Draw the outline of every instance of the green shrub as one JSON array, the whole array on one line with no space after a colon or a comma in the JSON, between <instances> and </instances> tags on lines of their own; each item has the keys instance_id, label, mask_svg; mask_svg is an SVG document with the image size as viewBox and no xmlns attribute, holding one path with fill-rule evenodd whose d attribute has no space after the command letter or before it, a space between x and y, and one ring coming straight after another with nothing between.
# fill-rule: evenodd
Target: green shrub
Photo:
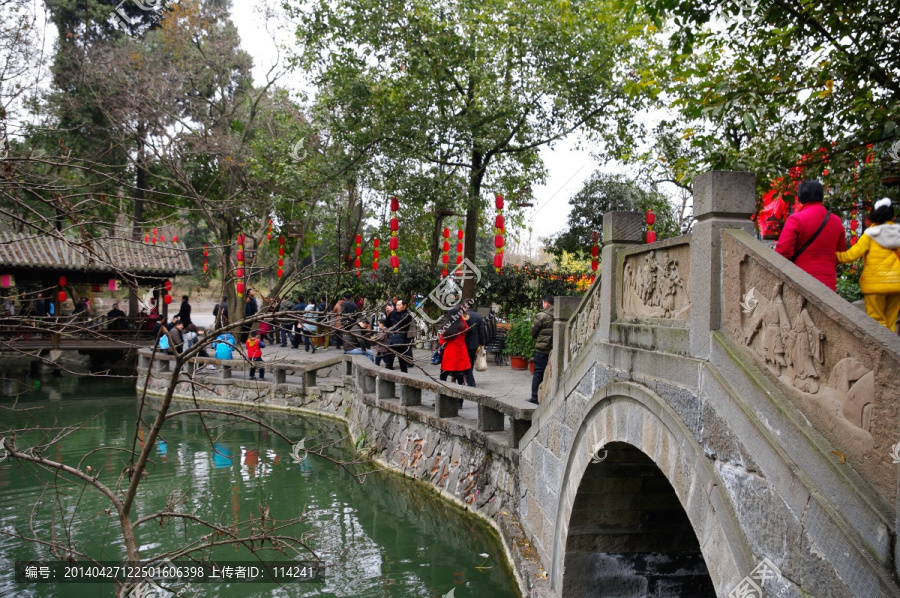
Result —
<instances>
[{"instance_id":1,"label":"green shrub","mask_svg":"<svg viewBox=\"0 0 900 598\"><path fill-rule=\"evenodd\" d=\"M522 316L512 322L510 330L506 338L506 342L504 352L507 355L519 356L529 358L534 354L535 342L531 335L531 324L534 317L526 316Z\"/></svg>"}]
</instances>

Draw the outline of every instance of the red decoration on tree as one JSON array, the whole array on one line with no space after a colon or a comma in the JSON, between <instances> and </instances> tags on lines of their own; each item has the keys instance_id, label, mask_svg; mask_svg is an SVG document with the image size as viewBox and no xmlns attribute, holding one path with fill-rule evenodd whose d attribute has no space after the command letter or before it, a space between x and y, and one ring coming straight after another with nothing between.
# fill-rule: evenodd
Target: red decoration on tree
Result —
<instances>
[{"instance_id":1,"label":"red decoration on tree","mask_svg":"<svg viewBox=\"0 0 900 598\"><path fill-rule=\"evenodd\" d=\"M495 253L494 262L495 270L498 274L502 266L503 256L503 249L505 242L503 235L505 228L505 221L502 214L502 210L504 206L504 200L502 195L498 194L495 197L495 206L498 212L495 218L495 225L494 229L495 235Z\"/></svg>"},{"instance_id":2,"label":"red decoration on tree","mask_svg":"<svg viewBox=\"0 0 900 598\"><path fill-rule=\"evenodd\" d=\"M596 244L591 247L591 256L594 258L598 257L599 252L599 248Z\"/></svg>"},{"instance_id":3,"label":"red decoration on tree","mask_svg":"<svg viewBox=\"0 0 900 598\"><path fill-rule=\"evenodd\" d=\"M397 231L399 227L399 221L396 217L392 217L390 221L389 226L391 231Z\"/></svg>"},{"instance_id":4,"label":"red decoration on tree","mask_svg":"<svg viewBox=\"0 0 900 598\"><path fill-rule=\"evenodd\" d=\"M60 291L57 298L60 303L64 303L67 299L67 295L65 291Z\"/></svg>"},{"instance_id":5,"label":"red decoration on tree","mask_svg":"<svg viewBox=\"0 0 900 598\"><path fill-rule=\"evenodd\" d=\"M456 249L458 254L462 254L463 252L463 243L457 243Z\"/></svg>"},{"instance_id":6,"label":"red decoration on tree","mask_svg":"<svg viewBox=\"0 0 900 598\"><path fill-rule=\"evenodd\" d=\"M502 210L504 207L504 199L502 195L498 193L495 197L495 208L498 210Z\"/></svg>"},{"instance_id":7,"label":"red decoration on tree","mask_svg":"<svg viewBox=\"0 0 900 598\"><path fill-rule=\"evenodd\" d=\"M647 239L647 243L652 243L656 242L657 238L656 232L652 230L648 230L646 234Z\"/></svg>"},{"instance_id":8,"label":"red decoration on tree","mask_svg":"<svg viewBox=\"0 0 900 598\"><path fill-rule=\"evenodd\" d=\"M244 275L244 269L241 267L235 269L235 276L241 279Z\"/></svg>"},{"instance_id":9,"label":"red decoration on tree","mask_svg":"<svg viewBox=\"0 0 900 598\"><path fill-rule=\"evenodd\" d=\"M655 222L656 218L655 214L649 209L648 209L645 216L647 224L652 226Z\"/></svg>"},{"instance_id":10,"label":"red decoration on tree","mask_svg":"<svg viewBox=\"0 0 900 598\"><path fill-rule=\"evenodd\" d=\"M505 243L504 237L500 234L496 234L494 240L495 248L499 248L498 249L503 247Z\"/></svg>"},{"instance_id":11,"label":"red decoration on tree","mask_svg":"<svg viewBox=\"0 0 900 598\"><path fill-rule=\"evenodd\" d=\"M244 259L244 251L240 248L236 253L236 258L238 262L242 262Z\"/></svg>"},{"instance_id":12,"label":"red decoration on tree","mask_svg":"<svg viewBox=\"0 0 900 598\"><path fill-rule=\"evenodd\" d=\"M245 289L245 285L242 281L238 281L236 284L236 289L239 297L242 295Z\"/></svg>"},{"instance_id":13,"label":"red decoration on tree","mask_svg":"<svg viewBox=\"0 0 900 598\"><path fill-rule=\"evenodd\" d=\"M462 241L464 237L464 232L462 229L458 229L457 232L457 237L459 241Z\"/></svg>"},{"instance_id":14,"label":"red decoration on tree","mask_svg":"<svg viewBox=\"0 0 900 598\"><path fill-rule=\"evenodd\" d=\"M154 246L157 242L157 238L155 235L152 239L152 243Z\"/></svg>"},{"instance_id":15,"label":"red decoration on tree","mask_svg":"<svg viewBox=\"0 0 900 598\"><path fill-rule=\"evenodd\" d=\"M207 274L209 270L208 265L208 254L209 256L208 248L208 244L204 244L203 259L203 272Z\"/></svg>"},{"instance_id":16,"label":"red decoration on tree","mask_svg":"<svg viewBox=\"0 0 900 598\"><path fill-rule=\"evenodd\" d=\"M392 212L395 212L399 210L399 201L397 197L392 197L391 202L390 208Z\"/></svg>"},{"instance_id":17,"label":"red decoration on tree","mask_svg":"<svg viewBox=\"0 0 900 598\"><path fill-rule=\"evenodd\" d=\"M499 253L497 253L494 257L494 266L499 272L499 270L502 266L503 259L503 255Z\"/></svg>"},{"instance_id":18,"label":"red decoration on tree","mask_svg":"<svg viewBox=\"0 0 900 598\"><path fill-rule=\"evenodd\" d=\"M373 244L374 248L376 248L380 247L380 241L378 238L374 238L373 240Z\"/></svg>"},{"instance_id":19,"label":"red decoration on tree","mask_svg":"<svg viewBox=\"0 0 900 598\"><path fill-rule=\"evenodd\" d=\"M178 242L178 238L177 235L175 236L173 236L173 243L177 243Z\"/></svg>"},{"instance_id":20,"label":"red decoration on tree","mask_svg":"<svg viewBox=\"0 0 900 598\"><path fill-rule=\"evenodd\" d=\"M450 237L450 229L445 227L443 230L443 236L446 240L447 239Z\"/></svg>"},{"instance_id":21,"label":"red decoration on tree","mask_svg":"<svg viewBox=\"0 0 900 598\"><path fill-rule=\"evenodd\" d=\"M399 260L398 256L394 255L392 255L390 259L390 261L391 267L395 269L395 270L399 268Z\"/></svg>"},{"instance_id":22,"label":"red decoration on tree","mask_svg":"<svg viewBox=\"0 0 900 598\"><path fill-rule=\"evenodd\" d=\"M280 278L283 276L283 270L282 268L278 268L277 273L277 277Z\"/></svg>"},{"instance_id":23,"label":"red decoration on tree","mask_svg":"<svg viewBox=\"0 0 900 598\"><path fill-rule=\"evenodd\" d=\"M592 255L591 267L592 271L597 271L599 264L597 258L599 254L599 247L598 243L599 237L598 233L595 230L592 234L592 238L591 257Z\"/></svg>"},{"instance_id":24,"label":"red decoration on tree","mask_svg":"<svg viewBox=\"0 0 900 598\"><path fill-rule=\"evenodd\" d=\"M450 248L450 244L449 241L444 241L443 244L442 249L444 252L448 252Z\"/></svg>"},{"instance_id":25,"label":"red decoration on tree","mask_svg":"<svg viewBox=\"0 0 900 598\"><path fill-rule=\"evenodd\" d=\"M373 259L377 260L379 258L380 254L378 250L376 248L373 252Z\"/></svg>"},{"instance_id":26,"label":"red decoration on tree","mask_svg":"<svg viewBox=\"0 0 900 598\"><path fill-rule=\"evenodd\" d=\"M277 262L278 267L281 268L284 266L284 260L283 258L279 258Z\"/></svg>"},{"instance_id":27,"label":"red decoration on tree","mask_svg":"<svg viewBox=\"0 0 900 598\"><path fill-rule=\"evenodd\" d=\"M165 242L165 237L166 236L162 235L160 237L160 242L163 243Z\"/></svg>"},{"instance_id":28,"label":"red decoration on tree","mask_svg":"<svg viewBox=\"0 0 900 598\"><path fill-rule=\"evenodd\" d=\"M172 299L171 295L166 294L163 298L163 302L167 305L171 304L172 300Z\"/></svg>"},{"instance_id":29,"label":"red decoration on tree","mask_svg":"<svg viewBox=\"0 0 900 598\"><path fill-rule=\"evenodd\" d=\"M591 263L591 267L592 271L596 271L598 269L599 265L599 264L598 260L594 259Z\"/></svg>"},{"instance_id":30,"label":"red decoration on tree","mask_svg":"<svg viewBox=\"0 0 900 598\"><path fill-rule=\"evenodd\" d=\"M463 258L462 254L458 254L456 257L456 264L458 265L462 263L463 262Z\"/></svg>"},{"instance_id":31,"label":"red decoration on tree","mask_svg":"<svg viewBox=\"0 0 900 598\"><path fill-rule=\"evenodd\" d=\"M283 257L285 252L283 246L280 246L278 250L278 254L281 258L282 255Z\"/></svg>"},{"instance_id":32,"label":"red decoration on tree","mask_svg":"<svg viewBox=\"0 0 900 598\"><path fill-rule=\"evenodd\" d=\"M398 241L397 237L391 237L389 241L389 247L392 252L396 250L398 247Z\"/></svg>"},{"instance_id":33,"label":"red decoration on tree","mask_svg":"<svg viewBox=\"0 0 900 598\"><path fill-rule=\"evenodd\" d=\"M158 232L158 230L157 228L153 228L152 230L152 234L155 236L157 236Z\"/></svg>"},{"instance_id":34,"label":"red decoration on tree","mask_svg":"<svg viewBox=\"0 0 900 598\"><path fill-rule=\"evenodd\" d=\"M390 263L394 273L399 272L399 258L396 253L396 251L399 245L398 237L399 221L397 217L397 213L399 209L399 200L394 196L391 201L391 215L390 226L391 236L389 245L391 254Z\"/></svg>"},{"instance_id":35,"label":"red decoration on tree","mask_svg":"<svg viewBox=\"0 0 900 598\"><path fill-rule=\"evenodd\" d=\"M278 240L279 244L278 255L279 255L278 264L277 277L280 278L283 276L283 272L284 258L283 260L284 252L284 248L285 240L284 236L279 236ZM271 226L271 220L270 223Z\"/></svg>"},{"instance_id":36,"label":"red decoration on tree","mask_svg":"<svg viewBox=\"0 0 900 598\"><path fill-rule=\"evenodd\" d=\"M66 287L67 285L67 278L64 276L60 276L58 280L58 286L62 287Z\"/></svg>"},{"instance_id":37,"label":"red decoration on tree","mask_svg":"<svg viewBox=\"0 0 900 598\"><path fill-rule=\"evenodd\" d=\"M164 289L169 293L172 289L172 282L168 279L164 281Z\"/></svg>"},{"instance_id":38,"label":"red decoration on tree","mask_svg":"<svg viewBox=\"0 0 900 598\"><path fill-rule=\"evenodd\" d=\"M145 235L144 241L145 243L149 243L150 241L150 237L149 235Z\"/></svg>"},{"instance_id":39,"label":"red decoration on tree","mask_svg":"<svg viewBox=\"0 0 900 598\"><path fill-rule=\"evenodd\" d=\"M442 263L446 264L449 263L449 256L445 251L442 256Z\"/></svg>"},{"instance_id":40,"label":"red decoration on tree","mask_svg":"<svg viewBox=\"0 0 900 598\"><path fill-rule=\"evenodd\" d=\"M354 253L356 257L357 255L357 257L361 255L361 248L362 247L358 246L356 248L355 246Z\"/></svg>"},{"instance_id":41,"label":"red decoration on tree","mask_svg":"<svg viewBox=\"0 0 900 598\"><path fill-rule=\"evenodd\" d=\"M237 237L237 240L239 245L243 245L245 241L245 236L243 233L239 233Z\"/></svg>"},{"instance_id":42,"label":"red decoration on tree","mask_svg":"<svg viewBox=\"0 0 900 598\"><path fill-rule=\"evenodd\" d=\"M502 229L506 228L505 227L505 220L503 216L499 214L495 217L495 228Z\"/></svg>"},{"instance_id":43,"label":"red decoration on tree","mask_svg":"<svg viewBox=\"0 0 900 598\"><path fill-rule=\"evenodd\" d=\"M236 286L236 291L239 298L243 296L244 288L245 288L243 280L244 273L243 269L244 261L244 245L245 237L243 233L239 233L237 237L238 247L236 254L237 262L237 266L235 273L237 279Z\"/></svg>"}]
</instances>

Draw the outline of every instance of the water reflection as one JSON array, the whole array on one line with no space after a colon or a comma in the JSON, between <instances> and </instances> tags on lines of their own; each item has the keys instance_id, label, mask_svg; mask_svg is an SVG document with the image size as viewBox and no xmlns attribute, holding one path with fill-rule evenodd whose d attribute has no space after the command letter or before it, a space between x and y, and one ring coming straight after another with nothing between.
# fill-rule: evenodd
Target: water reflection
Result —
<instances>
[{"instance_id":1,"label":"water reflection","mask_svg":"<svg viewBox=\"0 0 900 598\"><path fill-rule=\"evenodd\" d=\"M259 514L261 505L271 510L271 516L281 523L306 512L307 520L284 533L304 537L315 552L331 566L324 585L295 585L281 589L256 585L204 586L203 596L381 597L402 598L443 596L456 587L455 598L515 596L515 587L500 561L502 552L488 527L439 500L420 486L393 475L370 474L364 484L357 484L347 472L313 455L295 463L287 443L254 425L209 418L210 436L203 431L197 417L180 418L166 427L156 443L153 466L136 502L139 517L163 508L173 496L184 500L180 509L227 527ZM83 388L77 400L63 392L61 402L48 403L47 382L29 401L43 408L46 420L79 421L96 416L95 424L56 445L57 457L70 464L98 446L130 446L136 414L132 388L119 388L115 393ZM89 493L60 496L63 511L78 507L90 524L73 527L74 540L83 551L115 559L123 548L115 533L115 524L99 513L108 506L101 497ZM312 438L307 446L333 445L328 450L330 457L348 459L355 455L346 441L343 426L284 414L265 414L266 422L295 439ZM39 502L39 486L17 469L0 466L0 527L27 526L28 510L20 506ZM159 526L154 523L139 528L142 545L150 557L156 547L177 547L203 534L184 524ZM89 585L20 587L0 572L0 595L84 597L112 595ZM11 571L13 561L34 558L43 554L33 546L0 536L0 571ZM100 452L90 464L103 469L103 477L114 480L120 473L124 463L120 453ZM247 552L224 546L211 554L214 560L246 558ZM493 554L489 570L478 572L481 552ZM49 518L38 522L37 532L50 535ZM41 515L60 508L46 500Z\"/></svg>"}]
</instances>

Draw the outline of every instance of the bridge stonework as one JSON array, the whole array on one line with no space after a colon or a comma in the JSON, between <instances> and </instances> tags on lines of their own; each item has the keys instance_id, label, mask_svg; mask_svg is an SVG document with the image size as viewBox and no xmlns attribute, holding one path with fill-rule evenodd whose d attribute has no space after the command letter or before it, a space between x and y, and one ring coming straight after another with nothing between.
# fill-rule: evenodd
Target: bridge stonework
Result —
<instances>
[{"instance_id":1,"label":"bridge stonework","mask_svg":"<svg viewBox=\"0 0 900 598\"><path fill-rule=\"evenodd\" d=\"M641 214L613 213L605 215L602 275L575 310L557 305L552 378L544 383L546 396L520 444L518 516L549 574L550 594L566 598L646 596L758 596L757 586L768 596L865 597L900 596L897 580L897 464L892 462L892 445L898 441L900 339L755 239L748 218L755 205L755 178L749 173L713 172L696 180L693 234L648 245L641 243Z\"/></svg>"}]
</instances>

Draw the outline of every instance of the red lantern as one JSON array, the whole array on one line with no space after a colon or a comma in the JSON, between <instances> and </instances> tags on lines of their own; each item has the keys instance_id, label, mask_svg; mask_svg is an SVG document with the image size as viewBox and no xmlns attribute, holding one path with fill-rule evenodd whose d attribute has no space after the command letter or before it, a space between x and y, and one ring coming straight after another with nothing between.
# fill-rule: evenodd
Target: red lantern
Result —
<instances>
[{"instance_id":1,"label":"red lantern","mask_svg":"<svg viewBox=\"0 0 900 598\"><path fill-rule=\"evenodd\" d=\"M374 238L373 241L373 245L376 249L377 248L380 246L380 241L378 238Z\"/></svg>"},{"instance_id":2,"label":"red lantern","mask_svg":"<svg viewBox=\"0 0 900 598\"><path fill-rule=\"evenodd\" d=\"M284 256L284 247L279 247L278 251L278 255L280 256Z\"/></svg>"},{"instance_id":3,"label":"red lantern","mask_svg":"<svg viewBox=\"0 0 900 598\"><path fill-rule=\"evenodd\" d=\"M155 235L152 239L152 244L154 244L154 246L157 242L157 238Z\"/></svg>"},{"instance_id":4,"label":"red lantern","mask_svg":"<svg viewBox=\"0 0 900 598\"><path fill-rule=\"evenodd\" d=\"M450 235L450 231L449 228L444 228L443 231L443 237L446 239L448 239Z\"/></svg>"},{"instance_id":5,"label":"red lantern","mask_svg":"<svg viewBox=\"0 0 900 598\"><path fill-rule=\"evenodd\" d=\"M647 224L652 226L655 222L656 217L654 213L650 210L648 209L646 212L646 222Z\"/></svg>"},{"instance_id":6,"label":"red lantern","mask_svg":"<svg viewBox=\"0 0 900 598\"><path fill-rule=\"evenodd\" d=\"M398 256L394 255L390 257L390 263L392 268L399 268L399 260Z\"/></svg>"},{"instance_id":7,"label":"red lantern","mask_svg":"<svg viewBox=\"0 0 900 598\"><path fill-rule=\"evenodd\" d=\"M359 257L356 257L354 261L354 268L360 268L361 266L361 261Z\"/></svg>"},{"instance_id":8,"label":"red lantern","mask_svg":"<svg viewBox=\"0 0 900 598\"><path fill-rule=\"evenodd\" d=\"M163 297L163 302L167 305L171 304L172 300L172 296L167 294Z\"/></svg>"},{"instance_id":9,"label":"red lantern","mask_svg":"<svg viewBox=\"0 0 900 598\"><path fill-rule=\"evenodd\" d=\"M376 271L379 269L379 265L377 261L374 261L372 265L373 270L377 270Z\"/></svg>"},{"instance_id":10,"label":"red lantern","mask_svg":"<svg viewBox=\"0 0 900 598\"><path fill-rule=\"evenodd\" d=\"M397 218L391 218L389 226L391 231L397 231L399 227L399 222Z\"/></svg>"},{"instance_id":11,"label":"red lantern","mask_svg":"<svg viewBox=\"0 0 900 598\"><path fill-rule=\"evenodd\" d=\"M390 210L395 212L399 210L399 201L397 197L392 197L390 206Z\"/></svg>"},{"instance_id":12,"label":"red lantern","mask_svg":"<svg viewBox=\"0 0 900 598\"><path fill-rule=\"evenodd\" d=\"M655 231L651 230L649 230L646 235L647 239L647 243L652 243L656 242L657 236Z\"/></svg>"},{"instance_id":13,"label":"red lantern","mask_svg":"<svg viewBox=\"0 0 900 598\"><path fill-rule=\"evenodd\" d=\"M450 247L449 241L444 241L443 246L443 251L445 252L449 251Z\"/></svg>"},{"instance_id":14,"label":"red lantern","mask_svg":"<svg viewBox=\"0 0 900 598\"><path fill-rule=\"evenodd\" d=\"M595 258L597 257L599 253L599 249L597 245L595 245L591 247L591 255L594 259Z\"/></svg>"},{"instance_id":15,"label":"red lantern","mask_svg":"<svg viewBox=\"0 0 900 598\"><path fill-rule=\"evenodd\" d=\"M65 291L60 291L58 294L58 300L60 303L64 303L67 299L67 295Z\"/></svg>"},{"instance_id":16,"label":"red lantern","mask_svg":"<svg viewBox=\"0 0 900 598\"><path fill-rule=\"evenodd\" d=\"M178 242L178 238L177 235L175 236L173 236L173 243L177 243Z\"/></svg>"},{"instance_id":17,"label":"red lantern","mask_svg":"<svg viewBox=\"0 0 900 598\"><path fill-rule=\"evenodd\" d=\"M281 278L283 276L283 272L282 268L278 268L277 273L277 277Z\"/></svg>"},{"instance_id":18,"label":"red lantern","mask_svg":"<svg viewBox=\"0 0 900 598\"><path fill-rule=\"evenodd\" d=\"M283 259L279 259L277 262L278 267L281 268L282 268L284 264L284 260Z\"/></svg>"},{"instance_id":19,"label":"red lantern","mask_svg":"<svg viewBox=\"0 0 900 598\"><path fill-rule=\"evenodd\" d=\"M239 245L243 245L245 240L245 236L243 233L239 233L237 237L237 241Z\"/></svg>"},{"instance_id":20,"label":"red lantern","mask_svg":"<svg viewBox=\"0 0 900 598\"><path fill-rule=\"evenodd\" d=\"M67 278L64 276L60 276L58 280L58 286L62 287L66 287L67 285Z\"/></svg>"},{"instance_id":21,"label":"red lantern","mask_svg":"<svg viewBox=\"0 0 900 598\"><path fill-rule=\"evenodd\" d=\"M389 246L392 251L393 251L397 250L398 246L398 238L396 237L391 237L389 241Z\"/></svg>"},{"instance_id":22,"label":"red lantern","mask_svg":"<svg viewBox=\"0 0 900 598\"><path fill-rule=\"evenodd\" d=\"M462 263L463 261L463 256L461 255L457 255L456 260L456 264L458 265Z\"/></svg>"},{"instance_id":23,"label":"red lantern","mask_svg":"<svg viewBox=\"0 0 900 598\"><path fill-rule=\"evenodd\" d=\"M599 264L598 260L594 259L591 263L591 267L592 271L596 271L598 268Z\"/></svg>"},{"instance_id":24,"label":"red lantern","mask_svg":"<svg viewBox=\"0 0 900 598\"><path fill-rule=\"evenodd\" d=\"M157 236L158 232L158 230L157 228L153 228L152 230L152 234L155 236Z\"/></svg>"},{"instance_id":25,"label":"red lantern","mask_svg":"<svg viewBox=\"0 0 900 598\"><path fill-rule=\"evenodd\" d=\"M859 223L856 219L852 219L850 222L850 226L849 224L851 230L856 231L858 228Z\"/></svg>"},{"instance_id":26,"label":"red lantern","mask_svg":"<svg viewBox=\"0 0 900 598\"><path fill-rule=\"evenodd\" d=\"M241 278L244 276L244 272L243 268L237 268L235 271L235 275L236 277Z\"/></svg>"},{"instance_id":27,"label":"red lantern","mask_svg":"<svg viewBox=\"0 0 900 598\"><path fill-rule=\"evenodd\" d=\"M172 282L169 280L165 280L163 286L166 291L169 292L172 290Z\"/></svg>"},{"instance_id":28,"label":"red lantern","mask_svg":"<svg viewBox=\"0 0 900 598\"><path fill-rule=\"evenodd\" d=\"M456 250L458 253L462 253L463 251L463 244L461 243L457 243Z\"/></svg>"},{"instance_id":29,"label":"red lantern","mask_svg":"<svg viewBox=\"0 0 900 598\"><path fill-rule=\"evenodd\" d=\"M373 257L376 261L379 258L380 254L378 250L377 249L373 251Z\"/></svg>"},{"instance_id":30,"label":"red lantern","mask_svg":"<svg viewBox=\"0 0 900 598\"><path fill-rule=\"evenodd\" d=\"M145 235L144 243L148 243L150 242L150 238L149 235Z\"/></svg>"},{"instance_id":31,"label":"red lantern","mask_svg":"<svg viewBox=\"0 0 900 598\"><path fill-rule=\"evenodd\" d=\"M160 242L165 242L165 237L166 236L162 235L160 237Z\"/></svg>"},{"instance_id":32,"label":"red lantern","mask_svg":"<svg viewBox=\"0 0 900 598\"><path fill-rule=\"evenodd\" d=\"M495 197L495 206L497 210L502 210L504 206L504 199L502 195L498 193Z\"/></svg>"},{"instance_id":33,"label":"red lantern","mask_svg":"<svg viewBox=\"0 0 900 598\"><path fill-rule=\"evenodd\" d=\"M448 272L446 268L443 268L441 272L442 272L442 277L446 277L448 274Z\"/></svg>"},{"instance_id":34,"label":"red lantern","mask_svg":"<svg viewBox=\"0 0 900 598\"><path fill-rule=\"evenodd\" d=\"M442 256L442 262L445 264L449 263L449 255L445 253Z\"/></svg>"},{"instance_id":35,"label":"red lantern","mask_svg":"<svg viewBox=\"0 0 900 598\"><path fill-rule=\"evenodd\" d=\"M460 230L457 231L457 237L460 241L463 239L464 235L464 231L460 229Z\"/></svg>"},{"instance_id":36,"label":"red lantern","mask_svg":"<svg viewBox=\"0 0 900 598\"><path fill-rule=\"evenodd\" d=\"M504 246L505 242L503 236L499 234L498 234L496 235L495 236L495 247L497 248L501 248Z\"/></svg>"},{"instance_id":37,"label":"red lantern","mask_svg":"<svg viewBox=\"0 0 900 598\"><path fill-rule=\"evenodd\" d=\"M239 280L236 284L236 290L238 294L242 294L244 292L245 286L243 282Z\"/></svg>"},{"instance_id":38,"label":"red lantern","mask_svg":"<svg viewBox=\"0 0 900 598\"><path fill-rule=\"evenodd\" d=\"M358 246L354 248L354 252L357 257L361 256L361 248Z\"/></svg>"},{"instance_id":39,"label":"red lantern","mask_svg":"<svg viewBox=\"0 0 900 598\"><path fill-rule=\"evenodd\" d=\"M503 254L499 253L494 255L494 267L497 268L501 268L503 263Z\"/></svg>"},{"instance_id":40,"label":"red lantern","mask_svg":"<svg viewBox=\"0 0 900 598\"><path fill-rule=\"evenodd\" d=\"M505 221L504 217L500 214L499 214L495 216L495 227L499 229L503 229L505 226Z\"/></svg>"}]
</instances>

